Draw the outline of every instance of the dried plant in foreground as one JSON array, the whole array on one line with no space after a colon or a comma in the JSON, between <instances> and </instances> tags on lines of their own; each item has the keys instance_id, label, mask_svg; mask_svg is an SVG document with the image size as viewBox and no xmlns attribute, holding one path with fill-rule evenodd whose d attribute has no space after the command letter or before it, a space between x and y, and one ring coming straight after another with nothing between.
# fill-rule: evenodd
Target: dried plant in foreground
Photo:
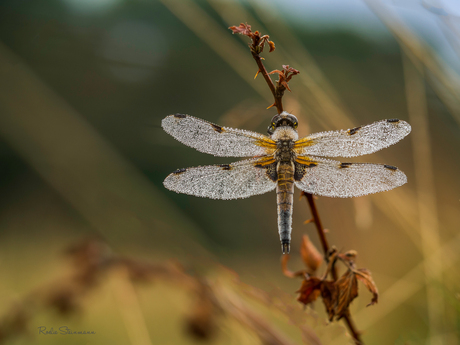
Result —
<instances>
[{"instance_id":1,"label":"dried plant in foreground","mask_svg":"<svg viewBox=\"0 0 460 345\"><path fill-rule=\"evenodd\" d=\"M125 304L120 299L121 307L127 314L140 313L134 322L144 321L141 310L129 310L129 304L138 299L135 289L127 288L135 284L152 285L161 283L173 288L176 294L181 291L189 297L190 301L182 317L187 335L195 339L204 341L214 339L220 327L230 320L235 321L239 327L253 334L261 344L295 345L288 335L279 330L277 326L270 317L257 310L257 306L274 310L281 313L289 323L294 324L300 331L305 343L319 345L324 344L313 330L293 311L293 307L280 299L284 294L271 294L241 282L235 273L222 266L207 262L208 269L215 269L218 278L193 272L193 267L184 267L176 262L151 263L114 254L104 242L98 239L88 239L74 245L65 252L70 264L66 269L66 277L62 277L33 290L20 301L11 306L10 310L0 317L0 344L10 342L21 336L31 334L36 317L48 311L54 311L60 319L84 312L86 303L91 294L101 293L101 286L114 278L122 278L115 283ZM142 338L131 339L132 343L151 343L147 331ZM136 328L136 324L125 323L127 328Z\"/></svg>"},{"instance_id":2,"label":"dried plant in foreground","mask_svg":"<svg viewBox=\"0 0 460 345\"><path fill-rule=\"evenodd\" d=\"M289 259L289 255L282 256L282 269L284 274L289 278L299 277L303 278L302 285L298 291L299 295L297 300L306 305L310 304L321 297L325 306L330 321L338 320L349 314L349 305L358 295L358 280L362 282L369 290L373 295L372 299L368 306L378 302L378 291L369 271L366 269L357 269L354 262L357 253L353 250L345 253L339 253L334 249L328 253L328 264L325 271L321 277L317 276L316 272L323 260L319 260L318 252L309 239L305 234L303 240L301 247L302 259L308 269L295 272L290 271L287 266ZM327 279L340 261L347 269L339 279Z\"/></svg>"}]
</instances>

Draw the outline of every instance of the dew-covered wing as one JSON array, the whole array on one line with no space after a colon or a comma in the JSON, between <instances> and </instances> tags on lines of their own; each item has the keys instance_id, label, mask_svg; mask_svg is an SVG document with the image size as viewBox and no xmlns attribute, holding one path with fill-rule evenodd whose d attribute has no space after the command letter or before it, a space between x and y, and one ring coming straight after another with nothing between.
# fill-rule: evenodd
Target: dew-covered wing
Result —
<instances>
[{"instance_id":1,"label":"dew-covered wing","mask_svg":"<svg viewBox=\"0 0 460 345\"><path fill-rule=\"evenodd\" d=\"M342 163L338 161L313 157L297 157L295 164L295 176L294 174L295 185L300 189L311 194L332 197L355 197L390 190L407 183L406 175L396 167L382 164L358 163Z\"/></svg>"},{"instance_id":2,"label":"dew-covered wing","mask_svg":"<svg viewBox=\"0 0 460 345\"><path fill-rule=\"evenodd\" d=\"M332 131L316 133L304 138L300 139L294 143L294 151L301 156L310 155L330 157L353 157L373 153L396 143L409 134L411 130L411 126L405 121L396 119L380 120L368 125L357 127L347 130Z\"/></svg>"},{"instance_id":3,"label":"dew-covered wing","mask_svg":"<svg viewBox=\"0 0 460 345\"><path fill-rule=\"evenodd\" d=\"M250 159L228 164L195 167L178 170L172 173L165 179L164 184L166 188L176 192L202 197L217 199L230 199L245 198L254 195L262 194L275 189L277 180L276 163L272 156L260 159Z\"/></svg>"},{"instance_id":4,"label":"dew-covered wing","mask_svg":"<svg viewBox=\"0 0 460 345\"><path fill-rule=\"evenodd\" d=\"M162 126L165 131L179 141L186 145L196 149L201 152L223 157L243 157L272 155L276 149L276 143L268 137L254 132L226 127L222 127L204 120L187 115L181 114L176 114L168 116L162 120Z\"/></svg>"}]
</instances>

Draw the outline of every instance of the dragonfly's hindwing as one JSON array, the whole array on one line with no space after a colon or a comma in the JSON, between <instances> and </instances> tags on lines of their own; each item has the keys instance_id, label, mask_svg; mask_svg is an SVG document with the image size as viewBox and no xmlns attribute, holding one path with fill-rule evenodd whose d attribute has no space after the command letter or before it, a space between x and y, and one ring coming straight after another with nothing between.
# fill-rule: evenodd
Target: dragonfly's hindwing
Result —
<instances>
[{"instance_id":1,"label":"dragonfly's hindwing","mask_svg":"<svg viewBox=\"0 0 460 345\"><path fill-rule=\"evenodd\" d=\"M166 188L176 192L202 197L206 197L214 199L229 199L246 198L253 195L262 194L275 189L276 185L276 171L274 157L261 158L244 160L229 164L225 164L195 167L176 170L165 179L164 184Z\"/></svg>"},{"instance_id":2,"label":"dragonfly's hindwing","mask_svg":"<svg viewBox=\"0 0 460 345\"><path fill-rule=\"evenodd\" d=\"M355 197L390 190L407 183L406 175L396 167L382 164L358 163L342 163L338 161L313 157L297 157L295 165L296 170L294 176L296 186L300 189L311 194L332 197Z\"/></svg>"}]
</instances>

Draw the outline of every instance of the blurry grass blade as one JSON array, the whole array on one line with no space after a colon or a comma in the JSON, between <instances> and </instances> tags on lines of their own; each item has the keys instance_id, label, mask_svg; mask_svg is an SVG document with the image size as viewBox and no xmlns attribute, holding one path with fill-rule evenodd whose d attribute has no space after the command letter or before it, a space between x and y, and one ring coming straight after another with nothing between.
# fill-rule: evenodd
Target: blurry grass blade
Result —
<instances>
[{"instance_id":1,"label":"blurry grass blade","mask_svg":"<svg viewBox=\"0 0 460 345\"><path fill-rule=\"evenodd\" d=\"M430 128L428 117L428 107L425 92L425 86L421 68L417 68L412 63L416 59L410 59L403 52L403 65L409 118L413 131L411 135L415 168L415 177L416 181L418 214L422 251L424 259L440 248L440 241L439 226L434 177L433 164L431 148ZM441 335L442 330L444 303L442 296L435 287L436 283L442 284L442 261L436 262L429 262L425 261L425 274L427 293L428 316L431 336Z\"/></svg>"},{"instance_id":2,"label":"blurry grass blade","mask_svg":"<svg viewBox=\"0 0 460 345\"><path fill-rule=\"evenodd\" d=\"M357 321L365 330L389 314L422 289L425 285L425 278L424 271L425 265L432 265L439 261L443 261L443 273L451 269L456 270L460 258L458 254L460 251L460 234L457 235L428 257L426 258L400 279L394 283L379 296L380 300L386 302L379 304L378 308L373 309L371 314L366 307L356 314Z\"/></svg>"},{"instance_id":3,"label":"blurry grass blade","mask_svg":"<svg viewBox=\"0 0 460 345\"><path fill-rule=\"evenodd\" d=\"M0 42L0 134L39 174L48 183L96 230L109 240L119 239L124 244L135 242L140 236L143 241L150 236L155 237L155 243L174 242L179 250L176 254L181 255L187 247L187 252L202 256L210 255L196 241L200 236L200 230L173 205L166 200L161 194L135 167L126 160L104 139L95 130L91 125L46 85L16 56ZM177 236L177 229L181 229L181 236ZM159 245L158 250L162 250L167 247ZM199 241L206 242L202 236Z\"/></svg>"},{"instance_id":4,"label":"blurry grass blade","mask_svg":"<svg viewBox=\"0 0 460 345\"><path fill-rule=\"evenodd\" d=\"M241 45L237 44L227 28L221 26L193 1L187 0L160 0L162 4L166 7L193 32L202 40L205 42L225 61L250 85L264 98L270 102L272 99L270 93L266 89L266 85L261 81L256 83L250 76L254 75L254 71L257 69L250 55Z\"/></svg>"},{"instance_id":5,"label":"blurry grass blade","mask_svg":"<svg viewBox=\"0 0 460 345\"><path fill-rule=\"evenodd\" d=\"M419 61L430 73L430 77L434 78L434 82L429 79L435 91L449 109L457 123L460 127L460 76L442 60L433 49L409 29L390 6L385 5L379 0L363 0L379 19L385 24L401 45L401 48L407 52L414 64L418 66Z\"/></svg>"},{"instance_id":6,"label":"blurry grass blade","mask_svg":"<svg viewBox=\"0 0 460 345\"><path fill-rule=\"evenodd\" d=\"M153 344L150 338L145 318L142 312L137 294L132 284L127 270L122 266L116 273L117 279L113 286L114 293L119 309L132 344L139 345L151 345Z\"/></svg>"}]
</instances>

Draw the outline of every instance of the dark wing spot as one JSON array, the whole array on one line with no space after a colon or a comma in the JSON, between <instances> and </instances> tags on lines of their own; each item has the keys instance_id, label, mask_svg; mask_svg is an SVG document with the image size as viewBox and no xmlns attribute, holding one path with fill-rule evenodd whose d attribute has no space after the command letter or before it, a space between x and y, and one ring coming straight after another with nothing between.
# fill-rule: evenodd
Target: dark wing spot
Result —
<instances>
[{"instance_id":1,"label":"dark wing spot","mask_svg":"<svg viewBox=\"0 0 460 345\"><path fill-rule=\"evenodd\" d=\"M311 162L313 163L305 164L295 162L294 180L297 181L299 181L303 178L307 171L307 169L317 166L317 163Z\"/></svg>"},{"instance_id":2,"label":"dark wing spot","mask_svg":"<svg viewBox=\"0 0 460 345\"><path fill-rule=\"evenodd\" d=\"M260 169L266 169L266 174L272 181L276 182L278 179L278 175L276 169L276 163L272 163L274 164L263 165L261 164L257 164L253 166Z\"/></svg>"},{"instance_id":3,"label":"dark wing spot","mask_svg":"<svg viewBox=\"0 0 460 345\"><path fill-rule=\"evenodd\" d=\"M182 114L177 113L173 115L174 117L179 118L186 118L187 115L183 114Z\"/></svg>"},{"instance_id":4,"label":"dark wing spot","mask_svg":"<svg viewBox=\"0 0 460 345\"><path fill-rule=\"evenodd\" d=\"M223 164L218 166L220 167L224 170L230 170L233 168L229 165L227 164Z\"/></svg>"},{"instance_id":5,"label":"dark wing spot","mask_svg":"<svg viewBox=\"0 0 460 345\"><path fill-rule=\"evenodd\" d=\"M278 174L276 168L276 163L274 163L267 166L266 174L272 181L276 182L278 179Z\"/></svg>"},{"instance_id":6,"label":"dark wing spot","mask_svg":"<svg viewBox=\"0 0 460 345\"><path fill-rule=\"evenodd\" d=\"M348 168L349 166L353 164L354 163L340 163L342 164L338 167L343 168Z\"/></svg>"},{"instance_id":7,"label":"dark wing spot","mask_svg":"<svg viewBox=\"0 0 460 345\"><path fill-rule=\"evenodd\" d=\"M223 128L217 125L213 124L211 124L211 125L216 132L221 133L224 131Z\"/></svg>"},{"instance_id":8,"label":"dark wing spot","mask_svg":"<svg viewBox=\"0 0 460 345\"><path fill-rule=\"evenodd\" d=\"M384 165L385 168L395 171L399 169L398 168L390 165Z\"/></svg>"},{"instance_id":9,"label":"dark wing spot","mask_svg":"<svg viewBox=\"0 0 460 345\"><path fill-rule=\"evenodd\" d=\"M352 129L348 130L348 134L351 135L353 135L357 133L362 126L358 126L360 127L356 127Z\"/></svg>"},{"instance_id":10,"label":"dark wing spot","mask_svg":"<svg viewBox=\"0 0 460 345\"><path fill-rule=\"evenodd\" d=\"M173 174L177 175L185 172L186 171L188 170L185 168L181 168L183 169L179 169L173 172Z\"/></svg>"},{"instance_id":11,"label":"dark wing spot","mask_svg":"<svg viewBox=\"0 0 460 345\"><path fill-rule=\"evenodd\" d=\"M392 123L396 123L400 121L399 119L387 119L387 122Z\"/></svg>"}]
</instances>

